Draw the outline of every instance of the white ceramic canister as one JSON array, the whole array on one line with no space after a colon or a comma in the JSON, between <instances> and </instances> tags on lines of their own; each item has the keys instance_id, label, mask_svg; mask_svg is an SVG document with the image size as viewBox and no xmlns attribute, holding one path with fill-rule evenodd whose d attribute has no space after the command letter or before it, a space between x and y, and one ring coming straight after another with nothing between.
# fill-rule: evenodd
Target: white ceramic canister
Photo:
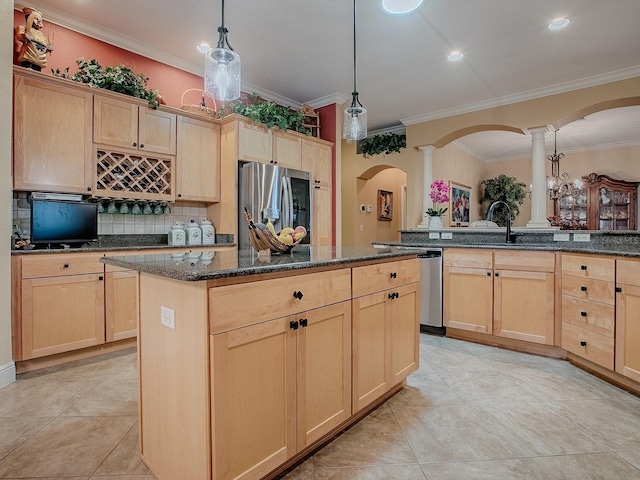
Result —
<instances>
[{"instance_id":1,"label":"white ceramic canister","mask_svg":"<svg viewBox=\"0 0 640 480\"><path fill-rule=\"evenodd\" d=\"M202 232L202 245L211 245L215 244L215 228L209 220L205 219L200 223L200 227Z\"/></svg>"},{"instance_id":2,"label":"white ceramic canister","mask_svg":"<svg viewBox=\"0 0 640 480\"><path fill-rule=\"evenodd\" d=\"M198 224L192 219L186 227L186 239L187 245L191 246L196 245L202 245L202 232Z\"/></svg>"},{"instance_id":3,"label":"white ceramic canister","mask_svg":"<svg viewBox=\"0 0 640 480\"><path fill-rule=\"evenodd\" d=\"M183 227L180 223L176 222L171 228L168 234L168 244L171 246L185 246L186 244L185 231Z\"/></svg>"}]
</instances>

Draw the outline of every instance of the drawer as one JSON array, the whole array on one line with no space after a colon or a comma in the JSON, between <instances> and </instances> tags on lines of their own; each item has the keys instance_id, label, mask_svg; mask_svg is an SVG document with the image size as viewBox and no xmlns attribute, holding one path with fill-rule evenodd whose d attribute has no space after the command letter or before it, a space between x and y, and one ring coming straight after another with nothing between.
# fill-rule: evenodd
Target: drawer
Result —
<instances>
[{"instance_id":1,"label":"drawer","mask_svg":"<svg viewBox=\"0 0 640 480\"><path fill-rule=\"evenodd\" d=\"M351 299L351 269L346 269L264 280L248 284L238 284L209 288L209 311L211 335L234 329L306 311ZM297 298L294 293L302 293ZM248 290L252 292L251 296L247 295Z\"/></svg>"},{"instance_id":2,"label":"drawer","mask_svg":"<svg viewBox=\"0 0 640 480\"><path fill-rule=\"evenodd\" d=\"M562 324L562 348L574 354L591 361L608 369L613 370L614 366L614 339L580 327L564 322Z\"/></svg>"},{"instance_id":3,"label":"drawer","mask_svg":"<svg viewBox=\"0 0 640 480\"><path fill-rule=\"evenodd\" d=\"M456 249L450 248L444 250L443 257L443 266L458 267L481 268L491 269L493 266L493 254L491 250L471 249Z\"/></svg>"},{"instance_id":4,"label":"drawer","mask_svg":"<svg viewBox=\"0 0 640 480\"><path fill-rule=\"evenodd\" d=\"M497 270L524 270L528 272L554 272L556 264L556 257L555 253L549 252L533 252L529 250L511 250L509 251L497 250L493 252L493 267Z\"/></svg>"},{"instance_id":5,"label":"drawer","mask_svg":"<svg viewBox=\"0 0 640 480\"><path fill-rule=\"evenodd\" d=\"M562 293L574 297L606 304L610 305L614 305L615 299L614 283L599 280L595 280L588 278L581 278L568 275L562 276Z\"/></svg>"},{"instance_id":6,"label":"drawer","mask_svg":"<svg viewBox=\"0 0 640 480\"><path fill-rule=\"evenodd\" d=\"M581 299L566 295L562 296L562 321L593 331L606 336L613 337L615 320L614 310L614 306Z\"/></svg>"},{"instance_id":7,"label":"drawer","mask_svg":"<svg viewBox=\"0 0 640 480\"><path fill-rule=\"evenodd\" d=\"M618 284L622 284L636 286L640 286L640 261L632 260L617 260L617 266L616 281Z\"/></svg>"},{"instance_id":8,"label":"drawer","mask_svg":"<svg viewBox=\"0 0 640 480\"><path fill-rule=\"evenodd\" d=\"M376 292L382 291L402 285L420 281L420 260L414 257L413 259L358 267L353 267L353 297L355 298Z\"/></svg>"},{"instance_id":9,"label":"drawer","mask_svg":"<svg viewBox=\"0 0 640 480\"><path fill-rule=\"evenodd\" d=\"M77 254L55 254L35 256L25 256L22 260L22 278L32 278L79 274L104 273L104 264L100 263L101 253L79 253Z\"/></svg>"},{"instance_id":10,"label":"drawer","mask_svg":"<svg viewBox=\"0 0 640 480\"><path fill-rule=\"evenodd\" d=\"M610 282L615 282L615 259L588 255L562 254L562 274L567 275L576 276L582 278L588 278Z\"/></svg>"}]
</instances>

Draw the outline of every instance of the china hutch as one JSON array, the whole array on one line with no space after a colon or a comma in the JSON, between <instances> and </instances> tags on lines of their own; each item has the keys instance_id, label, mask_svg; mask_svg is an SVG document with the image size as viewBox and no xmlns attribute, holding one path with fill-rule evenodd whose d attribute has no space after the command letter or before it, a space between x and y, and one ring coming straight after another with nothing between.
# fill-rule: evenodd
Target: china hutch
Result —
<instances>
[{"instance_id":1,"label":"china hutch","mask_svg":"<svg viewBox=\"0 0 640 480\"><path fill-rule=\"evenodd\" d=\"M599 175L595 173L591 173L582 177L582 188L578 189L572 195L561 197L555 201L555 215L564 221L572 221L578 224L583 228L591 230L636 230L636 222L637 189L640 182L632 182L614 179L606 175Z\"/></svg>"}]
</instances>

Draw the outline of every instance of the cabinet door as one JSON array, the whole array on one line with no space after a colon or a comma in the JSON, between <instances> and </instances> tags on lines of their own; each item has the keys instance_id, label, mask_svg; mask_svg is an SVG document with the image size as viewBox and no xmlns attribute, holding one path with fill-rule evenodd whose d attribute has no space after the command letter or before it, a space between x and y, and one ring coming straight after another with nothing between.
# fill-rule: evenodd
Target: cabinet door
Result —
<instances>
[{"instance_id":1,"label":"cabinet door","mask_svg":"<svg viewBox=\"0 0 640 480\"><path fill-rule=\"evenodd\" d=\"M112 271L105 274L105 325L106 341L109 342L137 336L138 304L138 271Z\"/></svg>"},{"instance_id":2,"label":"cabinet door","mask_svg":"<svg viewBox=\"0 0 640 480\"><path fill-rule=\"evenodd\" d=\"M351 414L351 302L349 301L306 312L298 316L299 320L303 325L298 329L297 348L297 451L301 450L312 443L349 418Z\"/></svg>"},{"instance_id":3,"label":"cabinet door","mask_svg":"<svg viewBox=\"0 0 640 480\"><path fill-rule=\"evenodd\" d=\"M81 90L16 75L14 87L14 170L13 174L14 188L20 190L41 190L70 193L86 193L91 192L92 178L92 170L91 166L92 152L91 122L92 116L92 94Z\"/></svg>"},{"instance_id":4,"label":"cabinet door","mask_svg":"<svg viewBox=\"0 0 640 480\"><path fill-rule=\"evenodd\" d=\"M394 289L387 293L387 317L390 324L391 344L390 366L391 370L391 386L398 384L402 381L411 373L418 369L419 363L419 313L420 303L418 283L414 283Z\"/></svg>"},{"instance_id":5,"label":"cabinet door","mask_svg":"<svg viewBox=\"0 0 640 480\"><path fill-rule=\"evenodd\" d=\"M95 95L94 100L93 131L93 142L103 144L130 149L138 147L138 124L139 106L132 103L107 97Z\"/></svg>"},{"instance_id":6,"label":"cabinet door","mask_svg":"<svg viewBox=\"0 0 640 480\"><path fill-rule=\"evenodd\" d=\"M493 335L548 345L554 345L554 324L555 289L554 274L549 272L536 272L501 270L496 270L494 275L494 304Z\"/></svg>"},{"instance_id":7,"label":"cabinet door","mask_svg":"<svg viewBox=\"0 0 640 480\"><path fill-rule=\"evenodd\" d=\"M238 159L248 161L254 161L268 163L272 160L272 138L271 131L264 126L247 122L238 122Z\"/></svg>"},{"instance_id":8,"label":"cabinet door","mask_svg":"<svg viewBox=\"0 0 640 480\"><path fill-rule=\"evenodd\" d=\"M301 138L298 136L290 134L284 131L275 130L272 131L273 153L273 159L279 166L301 170Z\"/></svg>"},{"instance_id":9,"label":"cabinet door","mask_svg":"<svg viewBox=\"0 0 640 480\"><path fill-rule=\"evenodd\" d=\"M353 412L355 413L388 391L391 386L390 370L391 338L386 320L386 304L387 292L380 292L366 296L352 299L353 323L353 349L352 353L353 363Z\"/></svg>"},{"instance_id":10,"label":"cabinet door","mask_svg":"<svg viewBox=\"0 0 640 480\"><path fill-rule=\"evenodd\" d=\"M311 239L311 245L316 246L331 246L333 242L332 237L332 192L330 187L316 185L312 190L312 209L313 213Z\"/></svg>"},{"instance_id":11,"label":"cabinet door","mask_svg":"<svg viewBox=\"0 0 640 480\"><path fill-rule=\"evenodd\" d=\"M492 334L493 300L493 286L492 271L488 269L459 267L448 267L443 268L443 304L444 326L483 333Z\"/></svg>"},{"instance_id":12,"label":"cabinet door","mask_svg":"<svg viewBox=\"0 0 640 480\"><path fill-rule=\"evenodd\" d=\"M177 118L175 114L170 113L145 107L139 107L139 120L138 131L139 149L146 151L171 155L176 155L176 126Z\"/></svg>"},{"instance_id":13,"label":"cabinet door","mask_svg":"<svg viewBox=\"0 0 640 480\"><path fill-rule=\"evenodd\" d=\"M620 290L616 295L616 327L615 350L615 371L636 381L640 381L640 344L637 339L640 339L640 318L637 313L640 312L640 286L620 285Z\"/></svg>"},{"instance_id":14,"label":"cabinet door","mask_svg":"<svg viewBox=\"0 0 640 480\"><path fill-rule=\"evenodd\" d=\"M22 344L23 360L40 357L105 343L104 304L104 293L103 274L79 275L22 279Z\"/></svg>"},{"instance_id":15,"label":"cabinet door","mask_svg":"<svg viewBox=\"0 0 640 480\"><path fill-rule=\"evenodd\" d=\"M176 160L177 178L177 191L176 198L182 200L216 202L220 200L220 127L212 123L179 116L178 121L177 152Z\"/></svg>"},{"instance_id":16,"label":"cabinet door","mask_svg":"<svg viewBox=\"0 0 640 480\"><path fill-rule=\"evenodd\" d=\"M332 184L332 149L329 145L320 144L311 140L302 139L302 170L312 172L314 183L317 184L329 186Z\"/></svg>"},{"instance_id":17,"label":"cabinet door","mask_svg":"<svg viewBox=\"0 0 640 480\"><path fill-rule=\"evenodd\" d=\"M213 336L213 360L212 399L214 434L212 447L214 476L216 480L261 478L275 468L283 463L295 453L296 405L296 331L290 329L290 323L296 317L286 317L219 334Z\"/></svg>"}]
</instances>

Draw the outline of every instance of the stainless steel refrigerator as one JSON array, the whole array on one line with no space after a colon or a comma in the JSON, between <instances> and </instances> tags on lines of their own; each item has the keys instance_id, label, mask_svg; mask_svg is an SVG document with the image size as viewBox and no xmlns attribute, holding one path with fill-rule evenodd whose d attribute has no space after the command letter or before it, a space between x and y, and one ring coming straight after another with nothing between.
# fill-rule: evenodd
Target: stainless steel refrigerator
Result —
<instances>
[{"instance_id":1,"label":"stainless steel refrigerator","mask_svg":"<svg viewBox=\"0 0 640 480\"><path fill-rule=\"evenodd\" d=\"M267 223L267 219L271 219L277 232L286 227L304 226L308 233L301 243L310 243L311 233L311 173L278 166L278 165L239 161L238 188L238 244L240 249L250 249L247 225L244 214L245 206L255 222Z\"/></svg>"}]
</instances>

